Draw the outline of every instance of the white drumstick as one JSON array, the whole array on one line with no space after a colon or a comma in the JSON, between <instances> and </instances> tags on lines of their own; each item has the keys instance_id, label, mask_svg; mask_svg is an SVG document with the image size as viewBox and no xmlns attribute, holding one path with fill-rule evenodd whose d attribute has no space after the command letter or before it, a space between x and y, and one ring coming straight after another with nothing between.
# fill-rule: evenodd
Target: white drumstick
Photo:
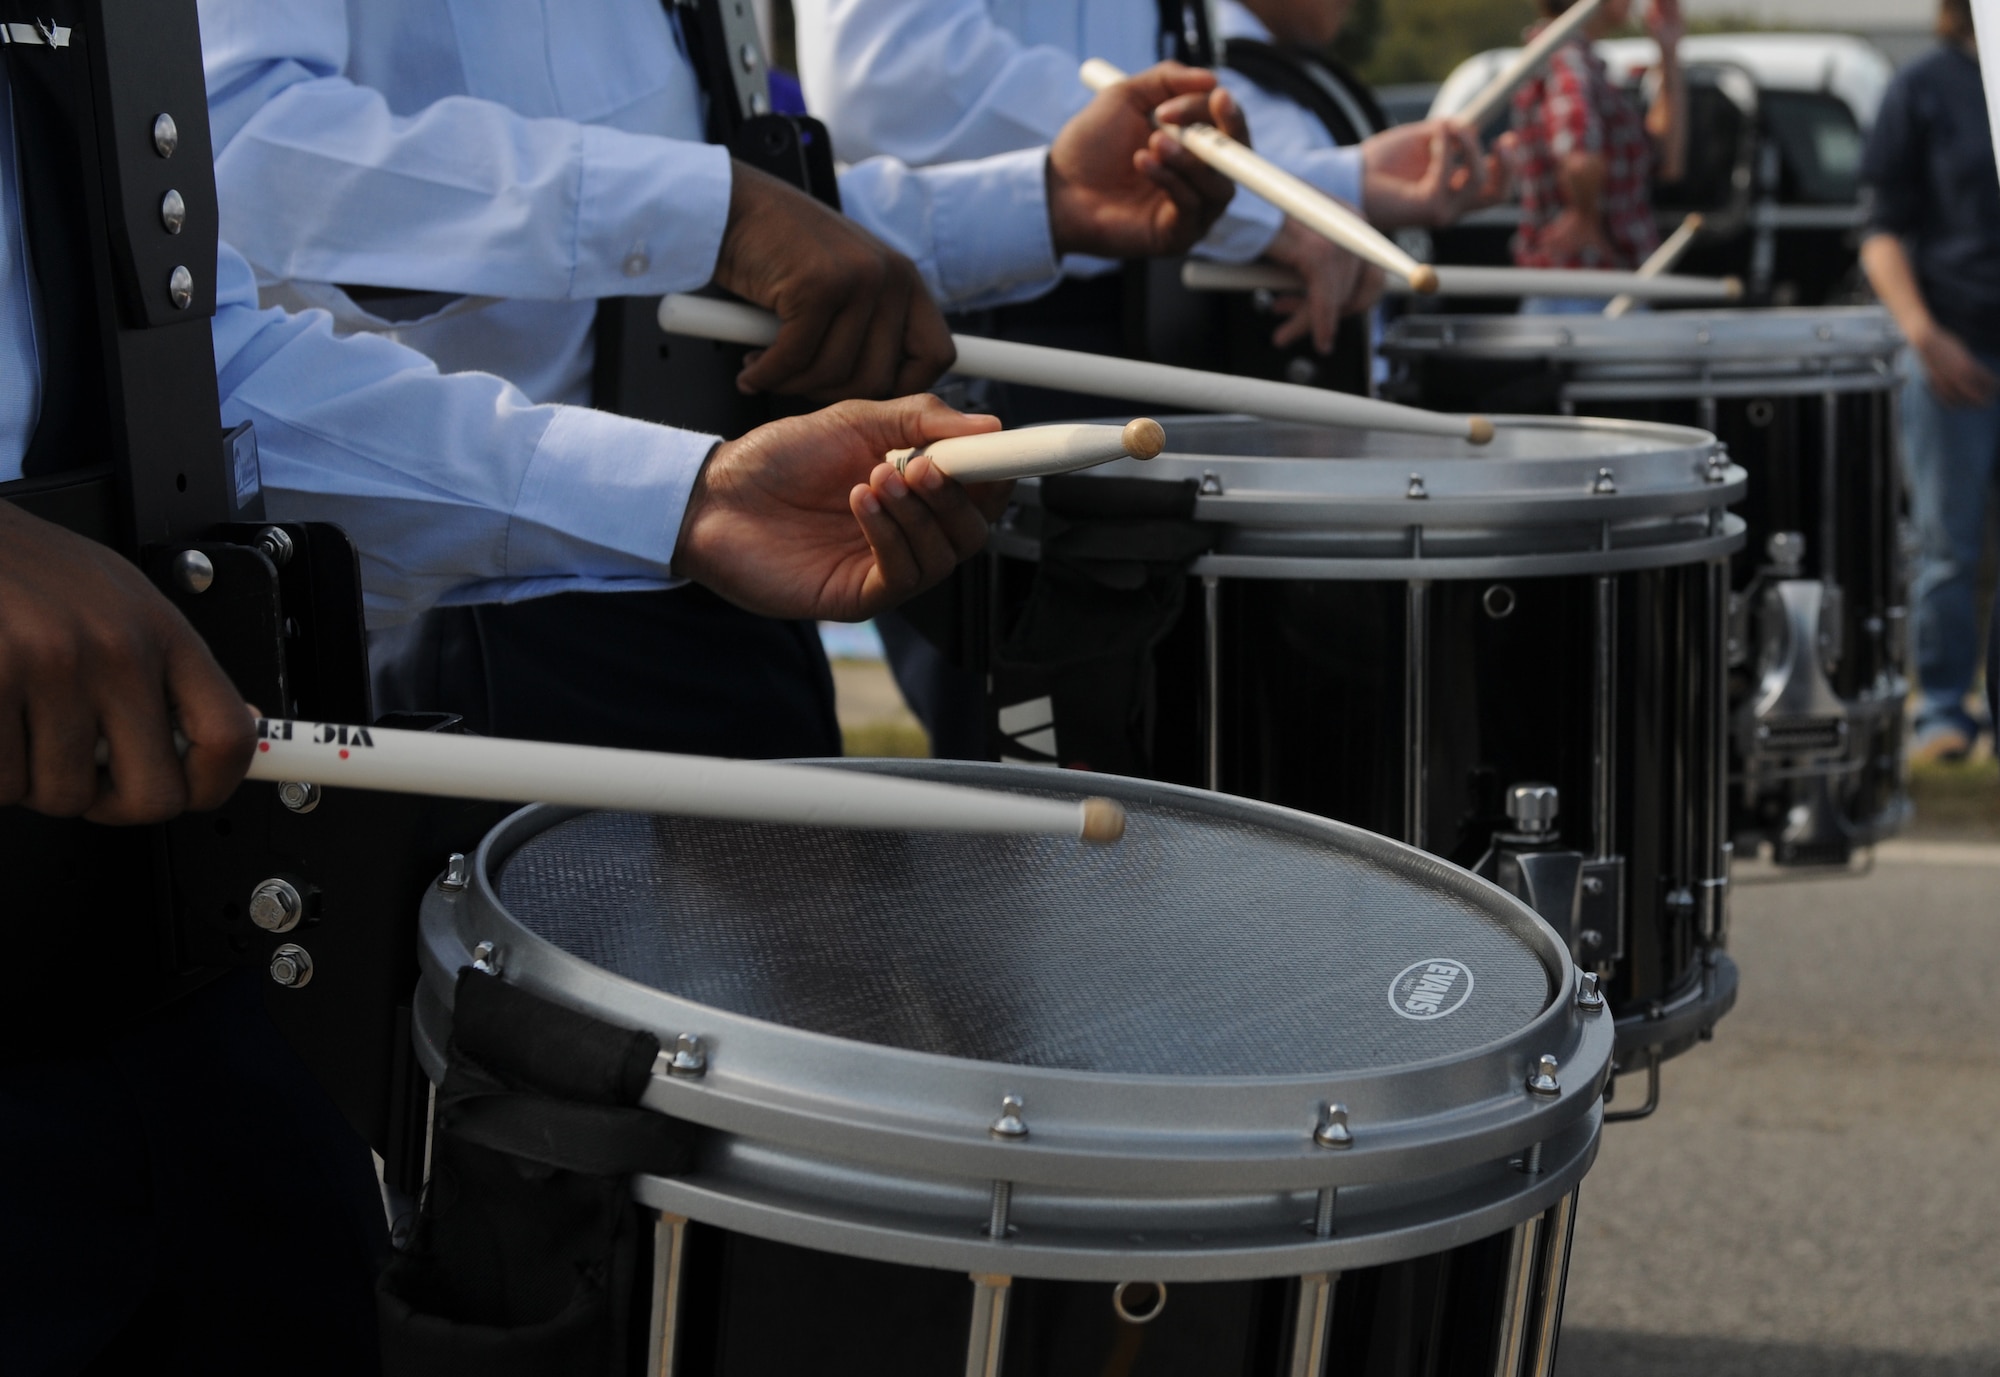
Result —
<instances>
[{"instance_id":1,"label":"white drumstick","mask_svg":"<svg viewBox=\"0 0 2000 1377\"><path fill-rule=\"evenodd\" d=\"M506 802L525 802L781 824L897 831L1059 835L1095 842L1115 841L1124 833L1124 809L1109 798L1064 801L852 771L638 751L274 719L258 719L258 745L247 775L256 780ZM108 744L98 742L98 763L108 764Z\"/></svg>"},{"instance_id":2,"label":"white drumstick","mask_svg":"<svg viewBox=\"0 0 2000 1377\"><path fill-rule=\"evenodd\" d=\"M1482 129L1511 99L1518 88L1541 71L1556 50L1584 26L1600 6L1603 0L1577 0L1574 4L1551 22L1472 98L1448 115L1474 131Z\"/></svg>"},{"instance_id":3,"label":"white drumstick","mask_svg":"<svg viewBox=\"0 0 2000 1377\"><path fill-rule=\"evenodd\" d=\"M994 482L1057 474L1093 467L1127 457L1144 460L1158 456L1165 444L1164 429L1152 418L1136 418L1124 426L1080 424L1034 426L1018 430L941 439L920 447L891 450L884 458L903 473L910 461L919 455L928 455L939 469L960 482Z\"/></svg>"},{"instance_id":4,"label":"white drumstick","mask_svg":"<svg viewBox=\"0 0 2000 1377\"><path fill-rule=\"evenodd\" d=\"M1353 254L1409 281L1416 292L1435 291L1435 274L1430 267L1417 261L1356 213L1304 181L1280 169L1223 132L1208 125L1181 126L1162 123L1159 127L1212 167ZM1128 79L1124 72L1102 59L1091 58L1081 66L1080 75L1085 84L1097 92Z\"/></svg>"},{"instance_id":5,"label":"white drumstick","mask_svg":"<svg viewBox=\"0 0 2000 1377\"><path fill-rule=\"evenodd\" d=\"M1689 213L1681 224L1636 270L1636 275L1643 279L1659 280L1665 276L1691 246L1703 223L1703 217L1698 213ZM1607 304L1603 314L1610 318L1623 317L1641 297L1635 292L1626 290ZM1727 280L1737 285L1737 292L1731 296L1740 295L1740 282L1733 278Z\"/></svg>"},{"instance_id":6,"label":"white drumstick","mask_svg":"<svg viewBox=\"0 0 2000 1377\"><path fill-rule=\"evenodd\" d=\"M1735 277L1709 278L1614 270L1447 266L1437 267L1441 296L1508 297L1543 295L1594 297L1625 293L1642 300L1716 301L1739 299L1743 292L1741 281ZM1188 259L1182 267L1182 284L1191 290L1304 292L1304 280L1288 268L1268 263L1223 264ZM1408 291L1392 279L1387 284L1389 292Z\"/></svg>"},{"instance_id":7,"label":"white drumstick","mask_svg":"<svg viewBox=\"0 0 2000 1377\"><path fill-rule=\"evenodd\" d=\"M1490 441L1495 429L1488 418L1435 412L1322 389L968 335L953 335L957 358L952 370L959 375L1201 411L1242 412L1278 420L1434 435L1481 444ZM674 294L661 299L657 320L663 332L752 346L770 345L780 327L776 315L742 303Z\"/></svg>"}]
</instances>

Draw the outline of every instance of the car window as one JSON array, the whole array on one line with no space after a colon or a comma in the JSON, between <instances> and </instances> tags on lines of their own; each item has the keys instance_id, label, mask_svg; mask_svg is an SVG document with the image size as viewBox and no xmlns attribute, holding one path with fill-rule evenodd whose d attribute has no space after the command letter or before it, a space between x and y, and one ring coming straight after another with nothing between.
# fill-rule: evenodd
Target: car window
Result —
<instances>
[{"instance_id":1,"label":"car window","mask_svg":"<svg viewBox=\"0 0 2000 1377\"><path fill-rule=\"evenodd\" d=\"M1655 208L1662 212L1719 211L1729 206L1735 197L1734 180L1746 122L1746 112L1712 82L1691 72L1687 90L1689 119L1685 176L1679 182L1654 184Z\"/></svg>"},{"instance_id":2,"label":"car window","mask_svg":"<svg viewBox=\"0 0 2000 1377\"><path fill-rule=\"evenodd\" d=\"M1857 199L1864 141L1860 130L1847 104L1825 93L1768 90L1763 93L1762 108L1766 130L1779 147L1782 171L1781 200L1788 203L1849 204Z\"/></svg>"}]
</instances>

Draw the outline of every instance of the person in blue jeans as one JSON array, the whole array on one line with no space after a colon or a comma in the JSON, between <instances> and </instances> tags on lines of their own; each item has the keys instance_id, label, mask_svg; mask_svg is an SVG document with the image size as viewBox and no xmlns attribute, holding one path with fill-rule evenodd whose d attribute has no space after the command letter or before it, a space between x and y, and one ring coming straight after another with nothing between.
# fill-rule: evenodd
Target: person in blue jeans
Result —
<instances>
[{"instance_id":1,"label":"person in blue jeans","mask_svg":"<svg viewBox=\"0 0 2000 1377\"><path fill-rule=\"evenodd\" d=\"M1978 573L1986 519L2000 473L2000 189L1968 0L1943 0L1938 21L1939 47L1896 74L1886 95L1865 152L1862 173L1868 218L1860 257L1871 283L1910 345L1915 364L1905 384L1903 411L1905 463L1920 546L1913 595L1919 703L1912 760L1963 760L1977 740L1981 725L1965 706L1978 661Z\"/></svg>"}]
</instances>

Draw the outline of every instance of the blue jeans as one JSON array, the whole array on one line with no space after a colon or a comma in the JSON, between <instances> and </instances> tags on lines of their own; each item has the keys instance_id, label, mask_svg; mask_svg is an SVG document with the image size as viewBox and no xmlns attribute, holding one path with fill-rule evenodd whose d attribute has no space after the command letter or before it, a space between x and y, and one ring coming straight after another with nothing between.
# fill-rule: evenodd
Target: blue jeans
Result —
<instances>
[{"instance_id":1,"label":"blue jeans","mask_svg":"<svg viewBox=\"0 0 2000 1377\"><path fill-rule=\"evenodd\" d=\"M1932 393L1919 365L1913 359L1903 393L1904 455L1919 550L1911 597L1920 701L1916 730L1949 724L1971 735L1977 726L1962 704L1974 678L1977 650L1977 575L1988 507L2000 475L2000 400L1978 407L1946 407ZM2000 373L2000 355L1980 354L1987 367Z\"/></svg>"}]
</instances>

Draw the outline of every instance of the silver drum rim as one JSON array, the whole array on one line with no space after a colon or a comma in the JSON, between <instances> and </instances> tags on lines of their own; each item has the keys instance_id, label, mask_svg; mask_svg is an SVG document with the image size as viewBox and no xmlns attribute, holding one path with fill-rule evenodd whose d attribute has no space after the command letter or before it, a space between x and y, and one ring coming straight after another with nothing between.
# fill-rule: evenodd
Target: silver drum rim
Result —
<instances>
[{"instance_id":1,"label":"silver drum rim","mask_svg":"<svg viewBox=\"0 0 2000 1377\"><path fill-rule=\"evenodd\" d=\"M1750 364L1771 375L1825 369L1846 361L1848 366L1872 368L1877 361L1892 361L1903 343L1886 311L1878 307L1740 309L1631 313L1623 317L1409 314L1396 321L1380 344L1390 359L1455 358L1553 360L1587 370L1607 364L1644 364L1695 375L1708 363Z\"/></svg>"},{"instance_id":2,"label":"silver drum rim","mask_svg":"<svg viewBox=\"0 0 2000 1377\"><path fill-rule=\"evenodd\" d=\"M1556 457L1486 457L1477 446L1445 439L1396 439L1394 457L1297 458L1208 454L1174 447L1176 430L1275 424L1227 414L1168 418L1168 449L1151 461L1124 460L1069 477L1195 483L1194 521L1223 529L1217 550L1194 561L1190 573L1235 578L1379 580L1558 576L1669 567L1732 554L1744 542L1743 522L1726 511L1747 493L1748 477L1709 432L1682 426L1604 418L1494 416L1502 433L1562 437ZM994 549L1014 558L1037 558L1040 484L1030 479L1017 487L1016 505L995 532ZM1327 429L1331 447L1369 443L1368 433ZM1602 435L1610 452L1595 454L1577 440Z\"/></svg>"},{"instance_id":3,"label":"silver drum rim","mask_svg":"<svg viewBox=\"0 0 2000 1377\"><path fill-rule=\"evenodd\" d=\"M1182 1279L1265 1276L1424 1254L1497 1231L1542 1210L1576 1183L1594 1155L1615 1031L1608 1011L1578 1006L1576 970L1555 932L1509 894L1410 847L1308 814L1153 782L1029 767L937 762L824 762L975 783L1011 780L1256 820L1457 888L1516 931L1544 963L1555 994L1540 1014L1516 1033L1458 1057L1344 1076L1225 1077L1117 1075L1007 1066L855 1042L724 1013L593 968L539 938L504 912L489 883L497 859L572 811L535 805L509 817L482 842L466 890L431 889L422 911L417 1040L426 1071L440 1076L453 982L479 942L491 942L504 977L536 994L673 1042L684 1031L703 1037L709 1068L700 1079L677 1079L659 1067L641 1103L715 1130L703 1165L692 1177L642 1182L641 1199L727 1228L924 1266L977 1265L1022 1276ZM1294 1197L1334 1186L1353 1207L1352 1227L1323 1240L1296 1228ZM1019 1233L997 1246L977 1232L985 1211L965 1212L996 1180L1014 1183ZM1331 1150L1312 1141L1321 1104L1346 1103L1355 1144ZM1006 1094L1024 1098L1030 1136L1007 1142L988 1133ZM1213 1219L1212 1227L1131 1238L1134 1218ZM1558 1057L1560 1093L1534 1095L1525 1082L1540 1055ZM1527 1176L1508 1161L1540 1144L1542 1171ZM1037 1222L1061 1217L1087 1221L1067 1230Z\"/></svg>"}]
</instances>

